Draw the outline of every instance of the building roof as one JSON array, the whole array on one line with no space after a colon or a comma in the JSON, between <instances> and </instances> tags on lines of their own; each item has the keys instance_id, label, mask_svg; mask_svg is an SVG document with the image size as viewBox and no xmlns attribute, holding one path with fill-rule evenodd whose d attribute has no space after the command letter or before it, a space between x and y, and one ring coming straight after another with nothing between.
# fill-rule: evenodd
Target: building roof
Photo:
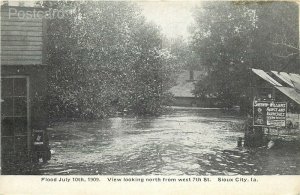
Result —
<instances>
[{"instance_id":1,"label":"building roof","mask_svg":"<svg viewBox=\"0 0 300 195\"><path fill-rule=\"evenodd\" d=\"M300 74L282 72L272 71L274 78L280 79L278 80L283 82L281 84L275 80L268 74L264 71L259 69L252 69L253 72L257 75L262 78L269 83L279 90L281 92L294 101L300 105ZM285 86L282 85L284 84Z\"/></svg>"},{"instance_id":2,"label":"building roof","mask_svg":"<svg viewBox=\"0 0 300 195\"><path fill-rule=\"evenodd\" d=\"M288 85L290 86L288 87L294 87L293 83L292 82L290 75L288 73L284 72L271 71L272 73L282 81Z\"/></svg>"},{"instance_id":3,"label":"building roof","mask_svg":"<svg viewBox=\"0 0 300 195\"><path fill-rule=\"evenodd\" d=\"M194 83L192 82L188 82L190 83L180 84L182 85L177 85L173 87L169 90L174 96L175 97L195 97L195 96L192 92L195 87L194 88Z\"/></svg>"},{"instance_id":4,"label":"building roof","mask_svg":"<svg viewBox=\"0 0 300 195\"><path fill-rule=\"evenodd\" d=\"M280 83L275 80L265 72L263 70L257 69L252 69L252 73L253 72L260 77L271 84L271 85L276 86L282 86Z\"/></svg>"},{"instance_id":5,"label":"building roof","mask_svg":"<svg viewBox=\"0 0 300 195\"><path fill-rule=\"evenodd\" d=\"M293 100L300 105L300 93L297 92L294 88L286 87L282 87L276 86L276 88L291 99Z\"/></svg>"},{"instance_id":6,"label":"building roof","mask_svg":"<svg viewBox=\"0 0 300 195\"><path fill-rule=\"evenodd\" d=\"M170 92L176 97L195 97L195 96L192 92L195 88L195 82L199 80L203 74L203 72L199 71L193 71L194 73L194 80L189 80L190 78L190 71L186 70L185 70L181 72L180 72L177 78L176 82L176 86L172 87L169 91Z\"/></svg>"},{"instance_id":7,"label":"building roof","mask_svg":"<svg viewBox=\"0 0 300 195\"><path fill-rule=\"evenodd\" d=\"M300 83L300 75L298 74L290 73L289 75L291 76L292 80L297 82Z\"/></svg>"},{"instance_id":8,"label":"building roof","mask_svg":"<svg viewBox=\"0 0 300 195\"><path fill-rule=\"evenodd\" d=\"M300 82L293 82L295 90L300 93Z\"/></svg>"}]
</instances>

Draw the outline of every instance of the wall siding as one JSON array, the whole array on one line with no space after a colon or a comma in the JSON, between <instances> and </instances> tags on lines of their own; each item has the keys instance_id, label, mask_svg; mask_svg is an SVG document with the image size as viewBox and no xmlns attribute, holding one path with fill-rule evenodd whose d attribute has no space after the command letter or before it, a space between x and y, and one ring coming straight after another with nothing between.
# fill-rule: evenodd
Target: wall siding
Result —
<instances>
[{"instance_id":1,"label":"wall siding","mask_svg":"<svg viewBox=\"0 0 300 195\"><path fill-rule=\"evenodd\" d=\"M44 27L43 18L19 18L14 16L10 17L8 11L10 7L2 7L1 10L1 65L43 65L43 52L44 44L43 46ZM24 8L25 11L31 8ZM21 8L17 8L20 10Z\"/></svg>"}]
</instances>

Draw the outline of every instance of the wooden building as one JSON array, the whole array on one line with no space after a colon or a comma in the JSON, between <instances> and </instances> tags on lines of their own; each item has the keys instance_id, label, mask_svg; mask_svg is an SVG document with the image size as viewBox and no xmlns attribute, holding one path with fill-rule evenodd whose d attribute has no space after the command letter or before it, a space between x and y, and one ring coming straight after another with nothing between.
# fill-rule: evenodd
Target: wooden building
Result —
<instances>
[{"instance_id":1,"label":"wooden building","mask_svg":"<svg viewBox=\"0 0 300 195\"><path fill-rule=\"evenodd\" d=\"M179 73L176 81L176 85L172 87L169 91L174 95L174 99L173 104L175 106L182 106L186 107L195 106L197 105L197 99L193 93L193 91L195 88L195 84L200 78L201 72L199 71L192 71L184 70Z\"/></svg>"},{"instance_id":2,"label":"wooden building","mask_svg":"<svg viewBox=\"0 0 300 195\"><path fill-rule=\"evenodd\" d=\"M32 131L37 130L46 129L47 125L47 104L46 100L47 90L47 70L45 52L45 34L46 24L43 17L43 9L36 7L26 7L2 5L1 8L1 142L2 164L12 156L16 159L29 154L32 150ZM31 13L40 11L38 16L31 16L22 13L27 13Z\"/></svg>"},{"instance_id":3,"label":"wooden building","mask_svg":"<svg viewBox=\"0 0 300 195\"><path fill-rule=\"evenodd\" d=\"M283 102L287 104L286 117L285 127L270 127L264 128L264 133L269 135L273 135L277 137L287 137L290 139L294 139L300 140L300 79L300 75L295 73L280 72L274 71L266 72L262 70L258 69L251 69L252 77L251 81L252 87L252 100L263 101Z\"/></svg>"},{"instance_id":4,"label":"wooden building","mask_svg":"<svg viewBox=\"0 0 300 195\"><path fill-rule=\"evenodd\" d=\"M169 92L173 94L174 98L174 100L172 103L173 106L186 107L217 107L215 99L210 97L205 99L201 98L195 96L194 92L195 88L195 84L203 77L205 73L201 71L191 70L182 70L178 75L176 81L176 85L172 87L169 91Z\"/></svg>"}]
</instances>

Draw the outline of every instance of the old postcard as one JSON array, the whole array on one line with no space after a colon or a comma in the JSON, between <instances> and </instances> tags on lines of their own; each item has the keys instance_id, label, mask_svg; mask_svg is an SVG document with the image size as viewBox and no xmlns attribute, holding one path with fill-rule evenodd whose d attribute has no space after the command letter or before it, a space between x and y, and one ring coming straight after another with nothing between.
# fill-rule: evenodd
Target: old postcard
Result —
<instances>
[{"instance_id":1,"label":"old postcard","mask_svg":"<svg viewBox=\"0 0 300 195\"><path fill-rule=\"evenodd\" d=\"M142 194L300 194L300 116L299 11L300 3L296 1L72 1L63 0L59 1L1 1L1 165L0 194Z\"/></svg>"}]
</instances>

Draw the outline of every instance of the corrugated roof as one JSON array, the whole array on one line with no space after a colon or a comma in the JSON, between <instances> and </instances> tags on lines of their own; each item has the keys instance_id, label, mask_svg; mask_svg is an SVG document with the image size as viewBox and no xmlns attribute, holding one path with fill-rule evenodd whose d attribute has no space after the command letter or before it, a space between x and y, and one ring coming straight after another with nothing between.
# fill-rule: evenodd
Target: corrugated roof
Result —
<instances>
[{"instance_id":1,"label":"corrugated roof","mask_svg":"<svg viewBox=\"0 0 300 195\"><path fill-rule=\"evenodd\" d=\"M298 103L299 105L300 103L300 93L299 93L293 88L288 87L284 87L276 86L276 88L291 99Z\"/></svg>"},{"instance_id":2,"label":"corrugated roof","mask_svg":"<svg viewBox=\"0 0 300 195\"><path fill-rule=\"evenodd\" d=\"M293 77L291 78L298 80L300 83L300 75L299 74L291 73L289 74Z\"/></svg>"},{"instance_id":3,"label":"corrugated roof","mask_svg":"<svg viewBox=\"0 0 300 195\"><path fill-rule=\"evenodd\" d=\"M294 76L298 78L299 80L300 78L300 74L292 73L288 73L292 76Z\"/></svg>"},{"instance_id":4,"label":"corrugated roof","mask_svg":"<svg viewBox=\"0 0 300 195\"><path fill-rule=\"evenodd\" d=\"M296 89L296 91L300 91L300 75L298 74L292 73L280 72L272 71L272 73L283 81L291 87Z\"/></svg>"},{"instance_id":5,"label":"corrugated roof","mask_svg":"<svg viewBox=\"0 0 300 195\"><path fill-rule=\"evenodd\" d=\"M293 82L292 80L295 90L298 92L300 92L300 83L296 82Z\"/></svg>"},{"instance_id":6,"label":"corrugated roof","mask_svg":"<svg viewBox=\"0 0 300 195\"><path fill-rule=\"evenodd\" d=\"M293 73L289 73L290 77L291 75L291 80L296 83L300 84L300 75L298 74Z\"/></svg>"},{"instance_id":7,"label":"corrugated roof","mask_svg":"<svg viewBox=\"0 0 300 195\"><path fill-rule=\"evenodd\" d=\"M294 87L296 86L294 85L295 83L300 84L300 75L298 74L293 73L293 77L291 73L281 72L279 73L283 75L284 75L285 78L290 80L293 85L291 86Z\"/></svg>"},{"instance_id":8,"label":"corrugated roof","mask_svg":"<svg viewBox=\"0 0 300 195\"><path fill-rule=\"evenodd\" d=\"M296 92L297 90L300 91L300 75L298 74L290 73L290 75L292 79L293 84L296 89Z\"/></svg>"},{"instance_id":9,"label":"corrugated roof","mask_svg":"<svg viewBox=\"0 0 300 195\"><path fill-rule=\"evenodd\" d=\"M275 80L265 72L263 70L257 69L252 69L253 72L260 77L271 84L275 86L282 86L280 83Z\"/></svg>"},{"instance_id":10,"label":"corrugated roof","mask_svg":"<svg viewBox=\"0 0 300 195\"><path fill-rule=\"evenodd\" d=\"M259 69L252 69L253 72L257 75L265 80L274 86L281 92L291 99L295 101L296 103L300 104L300 76L299 74L289 73L283 72L271 71L276 77L290 86L291 87L285 87L276 81L264 71Z\"/></svg>"},{"instance_id":11,"label":"corrugated roof","mask_svg":"<svg viewBox=\"0 0 300 195\"><path fill-rule=\"evenodd\" d=\"M288 74L284 72L271 71L274 75L287 84L291 87L295 87L294 86L291 80L291 76Z\"/></svg>"}]
</instances>

